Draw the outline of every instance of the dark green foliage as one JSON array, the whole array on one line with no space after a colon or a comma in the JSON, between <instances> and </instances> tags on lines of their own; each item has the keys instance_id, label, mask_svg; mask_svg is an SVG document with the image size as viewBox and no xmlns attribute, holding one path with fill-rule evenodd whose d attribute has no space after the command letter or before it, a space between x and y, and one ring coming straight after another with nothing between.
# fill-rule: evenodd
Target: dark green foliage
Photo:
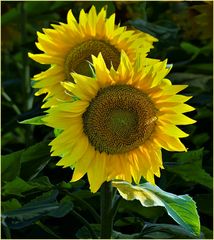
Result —
<instances>
[{"instance_id":1,"label":"dark green foliage","mask_svg":"<svg viewBox=\"0 0 214 240\"><path fill-rule=\"evenodd\" d=\"M50 156L49 141L61 132L42 125L41 117L44 113L41 108L43 96L35 98L30 77L48 68L28 59L27 52L38 53L35 46L36 32L48 27L53 23L65 22L67 12L71 8L76 18L83 7L87 12L92 4L99 10L107 4L109 16L116 11L116 21L122 25L127 25L149 33L159 38L148 56L163 60L167 57L168 63L174 65L168 77L174 84L186 84L190 86L181 93L193 97L188 103L197 110L186 114L198 122L193 125L180 127L191 136L182 140L188 149L188 153L174 153L163 151L163 159L165 168L161 173L161 178L156 180L157 185L165 191L180 195L188 194L195 200L201 223L200 238L212 238L213 216L213 181L212 177L213 169L212 153L213 149L213 105L213 88L212 39L202 35L204 30L193 21L198 13L193 7L208 3L183 1L176 2L158 1L135 2L77 1L40 1L36 2L27 1L1 2L2 14L1 22L2 30L2 130L1 140L2 154L1 164L2 194L2 239L24 238L28 239L55 238L63 239L82 238L90 238L94 235L100 236L100 193L92 194L89 190L86 176L76 183L70 183L73 169L57 167L56 162L60 159ZM163 207L143 207L139 201L126 201L121 198L117 213L114 220L114 227L113 238L134 239L138 238L142 239L147 238L155 239L168 238L196 238L191 233L175 223L167 214ZM207 20L200 19L203 28ZM30 122L35 125L26 125Z\"/></svg>"}]
</instances>

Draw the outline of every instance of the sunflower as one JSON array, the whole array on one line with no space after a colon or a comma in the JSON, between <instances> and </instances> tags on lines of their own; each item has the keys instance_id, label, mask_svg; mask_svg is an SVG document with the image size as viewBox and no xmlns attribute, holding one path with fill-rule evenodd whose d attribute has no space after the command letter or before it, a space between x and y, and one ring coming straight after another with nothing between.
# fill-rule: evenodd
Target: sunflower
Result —
<instances>
[{"instance_id":1,"label":"sunflower","mask_svg":"<svg viewBox=\"0 0 214 240\"><path fill-rule=\"evenodd\" d=\"M131 182L133 177L134 183L139 183L142 175L149 182L154 183L154 175L160 177L160 168L163 168L161 152L161 148L171 151L187 151L186 147L182 144L179 138L189 136L175 125L186 125L196 122L182 113L194 110L194 108L184 103L192 97L176 94L181 90L185 89L188 85L172 85L170 80L164 78L170 70L167 66L165 61L145 66L146 59L138 57L133 65L124 51L121 51L121 59L117 72L112 66L109 71L101 54L98 57L92 56L93 64L96 76L93 78L84 76L77 73L71 73L75 83L67 82L62 82L62 85L71 93L77 97L75 101L70 101L56 105L48 110L47 116L43 119L47 125L56 128L61 129L62 133L55 138L50 144L52 147L52 156L61 156L61 160L56 165L67 167L70 166L74 167L74 173L71 181L77 181L87 173L91 191L96 192L104 181L109 181L113 179L119 179Z\"/></svg>"},{"instance_id":2,"label":"sunflower","mask_svg":"<svg viewBox=\"0 0 214 240\"><path fill-rule=\"evenodd\" d=\"M52 24L53 29L43 29L43 33L38 32L38 41L36 44L37 48L45 53L35 54L29 53L29 57L42 64L49 64L51 65L49 69L34 76L33 80L35 80L34 87L39 89L35 95L47 93L47 94L44 100L49 99L42 107L50 107L60 101L63 101L69 99L60 83L62 81L69 81L74 82L73 78L69 73L73 71L88 76L90 71L88 61L91 61L91 56L92 54L96 56L101 52L108 68L112 65L116 68L119 66L121 50L124 50L131 60L133 62L136 56L136 52L140 49L146 54L152 47L153 42L158 40L157 39L146 33L136 31L126 30L126 27L120 27L120 25L115 25L115 13L108 18L107 19L105 8L102 8L98 15L94 6L92 6L88 14L83 11L85 10L81 10L78 23L74 17L70 9L67 15L67 24L61 22L60 25Z\"/></svg>"}]
</instances>

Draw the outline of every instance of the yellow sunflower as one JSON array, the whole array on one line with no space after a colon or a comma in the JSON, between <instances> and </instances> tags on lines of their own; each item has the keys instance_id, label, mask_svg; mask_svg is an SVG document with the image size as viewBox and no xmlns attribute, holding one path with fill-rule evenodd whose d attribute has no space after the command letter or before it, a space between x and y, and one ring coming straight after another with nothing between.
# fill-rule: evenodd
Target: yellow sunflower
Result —
<instances>
[{"instance_id":1,"label":"yellow sunflower","mask_svg":"<svg viewBox=\"0 0 214 240\"><path fill-rule=\"evenodd\" d=\"M47 125L55 128L62 129L62 133L55 138L50 144L52 147L52 156L60 156L61 158L57 165L66 167L70 166L74 167L74 173L71 181L77 181L87 173L91 191L96 192L104 181L109 181L113 179L119 179L131 182L132 178L138 184L142 175L149 182L154 183L154 175L160 177L160 168L163 168L161 152L161 148L171 151L186 151L185 146L180 142L179 138L189 136L175 125L186 125L196 122L182 113L194 110L194 108L184 103L192 97L189 97L177 94L181 90L185 89L188 85L172 85L170 81L164 78L170 70L166 65L166 61L144 66L145 59L139 56L136 60L134 65L132 65L127 55L122 50L121 55L121 59L117 72L113 67L109 70L101 54L98 57L92 56L93 64L96 75L94 78L84 76L77 73L71 73L75 83L67 82L62 83L65 88L79 100L61 103L49 109L47 116L43 119Z\"/></svg>"},{"instance_id":2,"label":"yellow sunflower","mask_svg":"<svg viewBox=\"0 0 214 240\"><path fill-rule=\"evenodd\" d=\"M61 22L60 25L52 24L53 29L43 29L43 33L38 32L38 41L35 45L44 53L38 54L29 53L29 57L42 64L50 64L51 66L48 70L34 76L33 80L36 81L33 87L41 89L35 94L38 95L45 93L47 94L44 100L49 99L42 107L50 107L60 101L67 100L68 96L65 94L65 90L60 83L62 81L69 81L73 82L70 72L74 71L84 75L89 75L90 70L88 61L91 61L91 56L92 54L96 56L101 52L108 68L112 65L116 68L119 66L121 50L124 50L131 60L133 62L136 56L136 52L140 49L146 54L152 47L153 42L158 40L147 33L126 30L126 27L120 27L120 25L115 25L115 13L108 18L107 19L105 8L102 8L98 15L94 6L92 6L88 14L83 11L85 10L81 10L78 23L74 17L70 9L67 16L67 24Z\"/></svg>"}]
</instances>

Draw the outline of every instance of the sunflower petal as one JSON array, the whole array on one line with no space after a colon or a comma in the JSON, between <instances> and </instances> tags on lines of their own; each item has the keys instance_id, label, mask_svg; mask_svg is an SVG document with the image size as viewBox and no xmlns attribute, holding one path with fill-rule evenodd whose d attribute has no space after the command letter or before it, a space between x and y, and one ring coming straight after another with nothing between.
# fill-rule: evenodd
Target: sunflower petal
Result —
<instances>
[{"instance_id":1,"label":"sunflower petal","mask_svg":"<svg viewBox=\"0 0 214 240\"><path fill-rule=\"evenodd\" d=\"M98 152L96 152L96 157L94 157L93 161L92 161L87 173L89 182L90 184L90 188L93 193L97 191L105 180L106 180L106 161L105 154L103 154L103 155Z\"/></svg>"}]
</instances>

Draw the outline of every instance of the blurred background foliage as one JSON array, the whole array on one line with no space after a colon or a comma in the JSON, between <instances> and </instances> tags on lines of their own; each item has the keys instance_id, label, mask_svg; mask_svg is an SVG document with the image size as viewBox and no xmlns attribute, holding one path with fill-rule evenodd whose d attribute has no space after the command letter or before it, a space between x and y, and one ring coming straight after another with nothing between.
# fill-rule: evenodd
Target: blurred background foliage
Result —
<instances>
[{"instance_id":1,"label":"blurred background foliage","mask_svg":"<svg viewBox=\"0 0 214 240\"><path fill-rule=\"evenodd\" d=\"M161 178L156 180L157 185L166 191L181 195L188 194L196 201L201 221L201 238L212 238L213 212L212 170L213 166L212 156L213 142L212 136L213 70L212 60L213 52L213 5L211 1L142 2L68 1L32 2L28 1L2 2L1 4L1 15L2 86L1 90L2 116L2 133L1 137L2 157L2 230L3 238L85 238L90 237L90 227L96 230L99 225L99 217L92 207L99 213L99 193L91 194L88 188L88 184L85 178L75 183L69 183L73 171L69 168L64 169L55 166L58 158L50 156L48 144L55 134L47 127L22 125L19 122L42 114L41 105L43 96L34 98L30 78L35 74L47 68L28 59L27 52L38 52L35 46L36 32L49 27L51 23L65 22L67 12L71 8L77 19L80 11L83 7L87 12L93 3L98 11L106 4L108 8L108 16L115 12L117 23L149 33L160 39L148 56L163 60L167 58L169 63L174 65L168 77L175 84L186 84L190 86L183 93L194 97L188 103L197 109L187 115L198 121L193 125L181 128L191 135L183 141L190 151L186 153L174 153L163 151L163 156L165 169L162 173ZM191 236L175 224L161 207L146 208L141 206L139 202L121 200L114 226L114 238L135 238L134 233L141 232L140 238L191 238Z\"/></svg>"}]
</instances>

